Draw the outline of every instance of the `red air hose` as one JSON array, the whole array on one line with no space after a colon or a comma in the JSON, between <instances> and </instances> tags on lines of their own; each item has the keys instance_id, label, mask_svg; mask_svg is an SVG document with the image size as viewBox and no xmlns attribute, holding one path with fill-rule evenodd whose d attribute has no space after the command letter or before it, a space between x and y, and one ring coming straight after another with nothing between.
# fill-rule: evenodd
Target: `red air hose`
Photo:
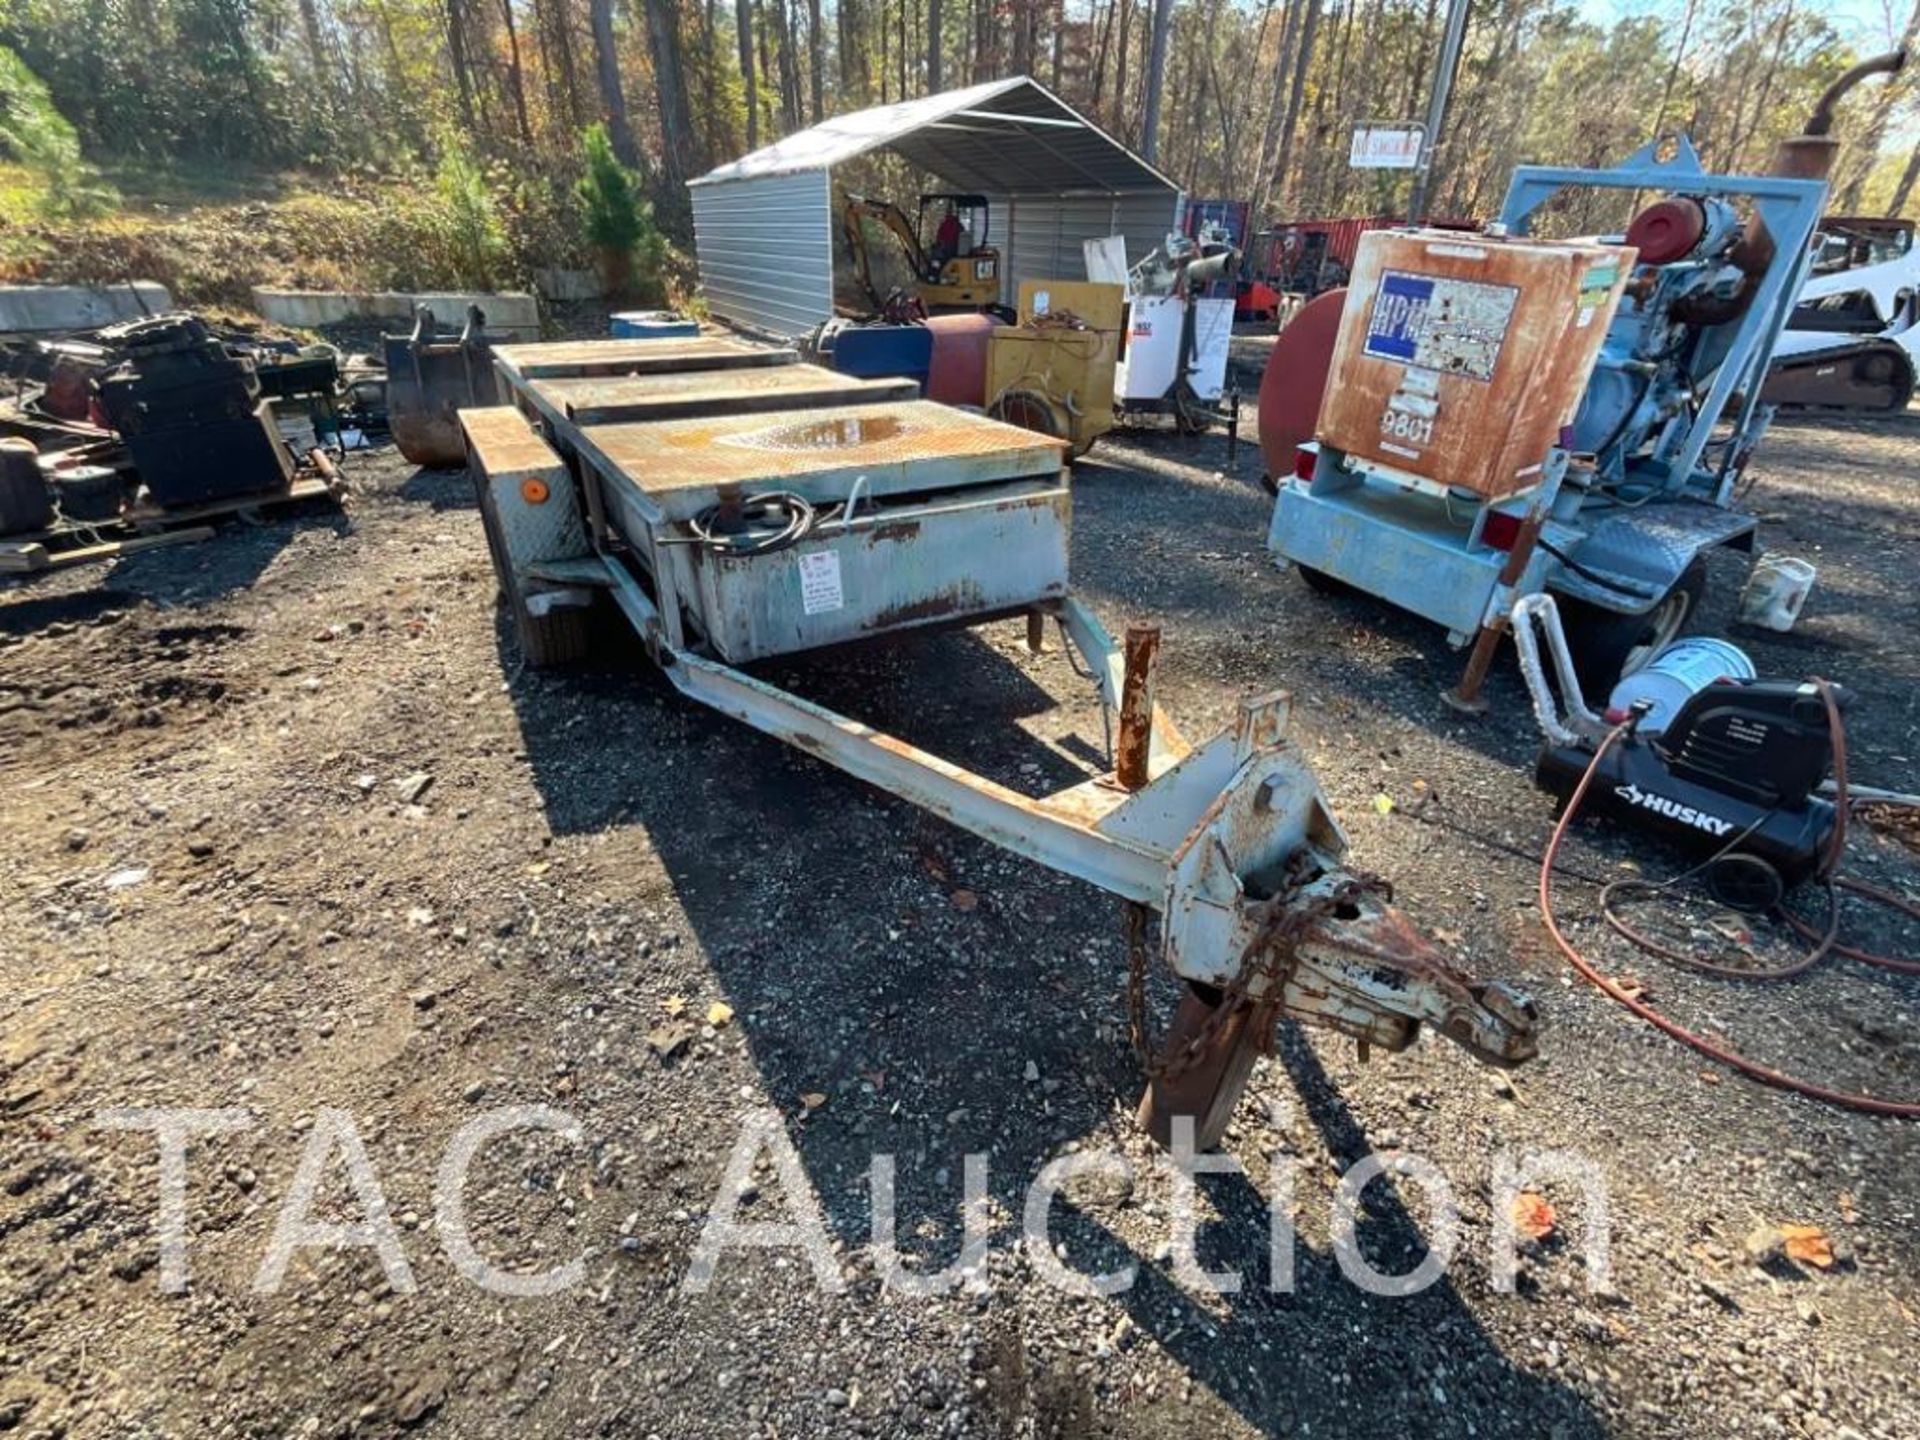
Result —
<instances>
[{"instance_id":1,"label":"red air hose","mask_svg":"<svg viewBox=\"0 0 1920 1440\"><path fill-rule=\"evenodd\" d=\"M1817 1085L1760 1063L1698 1035L1627 992L1596 969L1563 935L1551 906L1551 879L1557 854L1604 757L1626 732L1625 725L1613 729L1600 743L1586 771L1565 806L1542 857L1537 891L1543 922L1554 942L1582 977L1657 1029L1713 1060L1762 1083L1795 1094L1864 1113L1920 1120L1920 1102L1894 1101ZM1844 736L1835 729L1835 767L1838 786L1836 832L1821 871L1830 883L1877 898L1886 893L1860 883L1840 880L1833 873L1844 839L1846 810ZM1832 943L1832 927L1824 934L1790 918L1796 929L1826 943L1820 947L1907 973L1920 972L1920 967L1869 955ZM1837 709L1823 681L1819 682L1833 722L1837 723ZM1890 897L1908 914L1920 913L1899 897Z\"/></svg>"}]
</instances>

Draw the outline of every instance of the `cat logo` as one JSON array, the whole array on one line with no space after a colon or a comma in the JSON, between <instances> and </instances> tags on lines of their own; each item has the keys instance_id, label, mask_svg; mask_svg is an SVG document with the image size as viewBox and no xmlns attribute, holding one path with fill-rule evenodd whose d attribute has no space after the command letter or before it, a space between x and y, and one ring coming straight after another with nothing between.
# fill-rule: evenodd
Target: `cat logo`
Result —
<instances>
[{"instance_id":1,"label":"cat logo","mask_svg":"<svg viewBox=\"0 0 1920 1440\"><path fill-rule=\"evenodd\" d=\"M1725 837L1735 828L1732 822L1713 816L1664 796L1642 790L1631 782L1615 787L1615 793L1630 804L1649 810L1681 823L1701 830L1715 837Z\"/></svg>"}]
</instances>

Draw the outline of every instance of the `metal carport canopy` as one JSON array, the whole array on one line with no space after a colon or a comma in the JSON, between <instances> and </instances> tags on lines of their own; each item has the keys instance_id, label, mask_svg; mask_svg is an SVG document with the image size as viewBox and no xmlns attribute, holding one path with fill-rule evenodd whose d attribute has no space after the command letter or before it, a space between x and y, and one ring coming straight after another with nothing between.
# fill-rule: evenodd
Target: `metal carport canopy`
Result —
<instances>
[{"instance_id":1,"label":"metal carport canopy","mask_svg":"<svg viewBox=\"0 0 1920 1440\"><path fill-rule=\"evenodd\" d=\"M882 148L957 188L986 194L1010 212L993 240L1002 251L1008 295L1029 270L1039 278L1077 278L1081 273L1078 239L1091 232L1128 234L1130 253L1142 253L1178 221L1179 189L1175 183L1027 76L1011 78L835 117L715 169L690 183L702 286L714 315L777 335L796 335L833 314L833 241L832 166Z\"/></svg>"}]
</instances>

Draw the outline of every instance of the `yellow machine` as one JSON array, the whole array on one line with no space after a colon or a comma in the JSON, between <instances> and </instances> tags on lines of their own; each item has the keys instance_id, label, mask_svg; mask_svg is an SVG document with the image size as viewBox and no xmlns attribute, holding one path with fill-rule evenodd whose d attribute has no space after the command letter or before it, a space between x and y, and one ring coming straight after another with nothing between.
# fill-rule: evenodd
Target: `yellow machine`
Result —
<instances>
[{"instance_id":1,"label":"yellow machine","mask_svg":"<svg viewBox=\"0 0 1920 1440\"><path fill-rule=\"evenodd\" d=\"M1098 437L1113 428L1115 379L1125 307L1125 291L1122 285L1087 282L1028 280L1020 285L1019 324L994 330L990 341L986 389L989 412L993 417L1068 441L1072 456L1084 455Z\"/></svg>"},{"instance_id":2,"label":"yellow machine","mask_svg":"<svg viewBox=\"0 0 1920 1440\"><path fill-rule=\"evenodd\" d=\"M986 244L991 211L985 196L953 193L922 193L916 220L910 220L896 204L847 193L842 227L863 287L877 309L887 305L871 276L864 220L873 219L896 236L914 276L915 294L928 313L985 308L998 303L1000 295L999 251ZM929 210L933 211L931 235L928 231Z\"/></svg>"}]
</instances>

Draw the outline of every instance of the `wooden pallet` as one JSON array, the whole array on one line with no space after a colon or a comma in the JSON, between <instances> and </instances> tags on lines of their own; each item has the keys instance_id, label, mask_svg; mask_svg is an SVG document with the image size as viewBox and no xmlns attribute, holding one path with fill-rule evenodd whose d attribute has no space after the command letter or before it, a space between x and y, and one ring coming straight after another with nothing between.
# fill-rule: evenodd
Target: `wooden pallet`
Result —
<instances>
[{"instance_id":1,"label":"wooden pallet","mask_svg":"<svg viewBox=\"0 0 1920 1440\"><path fill-rule=\"evenodd\" d=\"M0 543L0 574L34 574L123 557L151 549L202 541L214 536L214 526L206 522L257 508L274 507L319 499L341 500L348 487L331 464L321 474L298 476L286 490L235 496L196 505L164 509L143 498L125 512L120 520L89 526L66 525L11 537Z\"/></svg>"}]
</instances>

